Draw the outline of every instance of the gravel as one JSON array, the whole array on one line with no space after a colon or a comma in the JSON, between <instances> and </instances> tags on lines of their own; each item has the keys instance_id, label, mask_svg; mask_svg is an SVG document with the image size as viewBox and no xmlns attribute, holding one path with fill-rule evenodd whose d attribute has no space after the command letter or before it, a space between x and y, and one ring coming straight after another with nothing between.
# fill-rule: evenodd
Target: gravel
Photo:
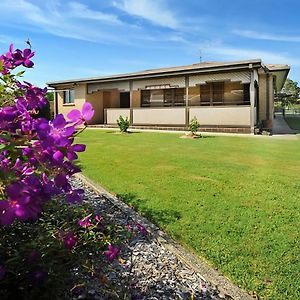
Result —
<instances>
[{"instance_id":1,"label":"gravel","mask_svg":"<svg viewBox=\"0 0 300 300\"><path fill-rule=\"evenodd\" d=\"M71 299L92 299L96 300L109 299L149 299L153 300L158 299L201 299L205 300L212 299L232 299L221 295L217 288L208 283L201 275L192 270L172 252L164 247L157 237L154 230L147 225L140 223L147 228L147 234L134 236L121 252L122 263L115 261L101 278L95 278L91 276L84 275L79 268L73 270L74 276L85 281L83 290L79 285L77 294L73 295ZM130 215L104 195L99 195L85 185L79 179L75 178L72 185L85 190L84 198L84 202L88 203L96 213L106 213L106 218L119 225L125 225L132 220L135 221L134 217Z\"/></svg>"}]
</instances>

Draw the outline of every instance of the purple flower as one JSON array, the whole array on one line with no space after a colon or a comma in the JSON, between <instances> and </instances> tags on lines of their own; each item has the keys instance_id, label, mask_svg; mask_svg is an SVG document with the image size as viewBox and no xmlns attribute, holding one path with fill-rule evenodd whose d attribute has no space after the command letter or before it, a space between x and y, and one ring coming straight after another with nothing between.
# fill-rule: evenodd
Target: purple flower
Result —
<instances>
[{"instance_id":1,"label":"purple flower","mask_svg":"<svg viewBox=\"0 0 300 300\"><path fill-rule=\"evenodd\" d=\"M28 255L28 261L32 263L32 262L36 262L36 261L40 260L41 256L41 253L37 250L32 250Z\"/></svg>"},{"instance_id":2,"label":"purple flower","mask_svg":"<svg viewBox=\"0 0 300 300\"><path fill-rule=\"evenodd\" d=\"M4 266L0 265L0 281L4 278L6 274L6 270Z\"/></svg>"},{"instance_id":3,"label":"purple flower","mask_svg":"<svg viewBox=\"0 0 300 300\"><path fill-rule=\"evenodd\" d=\"M59 114L51 121L37 117L38 112L47 102L45 98L48 89L36 87L28 82L21 82L17 80L18 76L12 75L11 71L20 66L30 68L34 65L31 59L34 55L31 49L19 50L10 45L8 52L0 56L0 81L8 82L13 95L17 95L14 104L6 107L0 107L0 141L1 145L0 156L0 180L4 186L0 201L0 225L11 225L16 219L23 221L37 219L42 211L45 203L55 196L61 194L66 195L66 202L77 203L81 201L83 190L74 190L69 181L72 175L81 170L71 162L77 158L77 152L85 151L85 144L74 144L74 138L76 131L75 126L87 122L93 117L94 111L90 103L85 103L81 112L76 110L70 116L71 121L66 121L63 115ZM73 248L77 241L76 236L66 235L63 240L67 248Z\"/></svg>"},{"instance_id":4,"label":"purple flower","mask_svg":"<svg viewBox=\"0 0 300 300\"><path fill-rule=\"evenodd\" d=\"M104 218L101 216L97 214L95 217L96 222L99 223L103 222Z\"/></svg>"},{"instance_id":5,"label":"purple flower","mask_svg":"<svg viewBox=\"0 0 300 300\"><path fill-rule=\"evenodd\" d=\"M148 233L144 226L138 223L136 223L136 227L141 234L145 235L149 234Z\"/></svg>"},{"instance_id":6,"label":"purple flower","mask_svg":"<svg viewBox=\"0 0 300 300\"><path fill-rule=\"evenodd\" d=\"M66 196L66 201L70 203L80 203L82 200L82 196L84 193L85 192L81 189L77 189L75 190L71 190Z\"/></svg>"},{"instance_id":7,"label":"purple flower","mask_svg":"<svg viewBox=\"0 0 300 300\"><path fill-rule=\"evenodd\" d=\"M31 58L34 56L34 52L33 52L29 49L25 49L22 51L18 49L13 53L12 52L12 56L14 60L14 65L16 66L23 65L23 66L28 68L32 68L34 64L30 59Z\"/></svg>"},{"instance_id":8,"label":"purple flower","mask_svg":"<svg viewBox=\"0 0 300 300\"><path fill-rule=\"evenodd\" d=\"M45 269L40 267L40 268L37 269L29 273L29 277L32 283L38 285L39 285L43 284L46 280L48 276L48 271Z\"/></svg>"},{"instance_id":9,"label":"purple flower","mask_svg":"<svg viewBox=\"0 0 300 300\"><path fill-rule=\"evenodd\" d=\"M90 219L90 215L87 216L82 219L78 221L80 222L78 222L80 226L84 228L88 228L88 227L92 226L91 220Z\"/></svg>"},{"instance_id":10,"label":"purple flower","mask_svg":"<svg viewBox=\"0 0 300 300\"><path fill-rule=\"evenodd\" d=\"M128 223L126 226L126 227L129 232L133 232L134 230L134 226L133 228L132 224Z\"/></svg>"},{"instance_id":11,"label":"purple flower","mask_svg":"<svg viewBox=\"0 0 300 300\"><path fill-rule=\"evenodd\" d=\"M118 255L120 251L120 248L117 247L113 247L110 243L108 246L108 250L104 251L104 253L107 258L109 262L113 262L113 261Z\"/></svg>"},{"instance_id":12,"label":"purple flower","mask_svg":"<svg viewBox=\"0 0 300 300\"><path fill-rule=\"evenodd\" d=\"M94 114L94 110L90 102L85 102L82 108L82 111L80 111L76 109L70 111L67 115L67 117L70 121L70 123L75 123L76 125L80 125L87 122L91 120Z\"/></svg>"},{"instance_id":13,"label":"purple flower","mask_svg":"<svg viewBox=\"0 0 300 300\"><path fill-rule=\"evenodd\" d=\"M69 250L71 250L76 246L78 239L74 232L70 231L70 232L65 233L62 238L63 240L64 246Z\"/></svg>"}]
</instances>

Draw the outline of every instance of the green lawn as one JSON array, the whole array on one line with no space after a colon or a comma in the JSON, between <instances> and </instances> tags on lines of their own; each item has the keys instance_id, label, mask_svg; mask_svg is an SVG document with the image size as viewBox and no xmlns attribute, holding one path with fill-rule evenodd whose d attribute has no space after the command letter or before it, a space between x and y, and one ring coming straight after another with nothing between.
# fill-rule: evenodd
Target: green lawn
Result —
<instances>
[{"instance_id":1,"label":"green lawn","mask_svg":"<svg viewBox=\"0 0 300 300\"><path fill-rule=\"evenodd\" d=\"M124 135L90 129L80 136L78 141L87 144L87 151L80 156L84 174L113 192L123 196L126 201L134 205L173 237L202 257L237 284L249 291L255 291L263 299L300 299L300 140L280 140L272 138L230 137L210 137L192 140L179 138L179 134L149 133L136 133Z\"/></svg>"},{"instance_id":2,"label":"green lawn","mask_svg":"<svg viewBox=\"0 0 300 300\"><path fill-rule=\"evenodd\" d=\"M286 114L285 119L291 129L298 130L300 130L300 116L287 115Z\"/></svg>"}]
</instances>

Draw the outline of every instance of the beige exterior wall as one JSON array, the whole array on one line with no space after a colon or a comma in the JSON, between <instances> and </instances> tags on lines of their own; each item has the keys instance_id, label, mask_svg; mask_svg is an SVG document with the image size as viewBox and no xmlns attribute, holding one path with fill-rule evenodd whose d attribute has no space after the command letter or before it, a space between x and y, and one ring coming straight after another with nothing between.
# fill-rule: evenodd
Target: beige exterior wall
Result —
<instances>
[{"instance_id":1,"label":"beige exterior wall","mask_svg":"<svg viewBox=\"0 0 300 300\"><path fill-rule=\"evenodd\" d=\"M133 124L136 125L185 125L185 112L186 112L185 108L140 108L133 110Z\"/></svg>"},{"instance_id":2,"label":"beige exterior wall","mask_svg":"<svg viewBox=\"0 0 300 300\"><path fill-rule=\"evenodd\" d=\"M189 121L195 116L200 124L201 125L230 126L250 126L251 123L250 112L251 111L250 106L231 107L230 106L226 107L191 107L189 110Z\"/></svg>"},{"instance_id":3,"label":"beige exterior wall","mask_svg":"<svg viewBox=\"0 0 300 300\"><path fill-rule=\"evenodd\" d=\"M259 74L259 120L260 122L268 119L272 121L270 123L270 127L272 126L272 122L274 110L274 94L273 75L269 73L269 78L267 79L267 75L265 74ZM269 93L267 91L267 80L269 81ZM269 106L269 114L267 113L267 109ZM268 95L269 94L269 99L267 99Z\"/></svg>"},{"instance_id":4,"label":"beige exterior wall","mask_svg":"<svg viewBox=\"0 0 300 300\"><path fill-rule=\"evenodd\" d=\"M121 115L124 118L128 118L129 121L130 117L130 109L123 109L119 108L115 109L114 108L110 108L109 110L108 108L106 112L107 124L117 124L117 121Z\"/></svg>"},{"instance_id":5,"label":"beige exterior wall","mask_svg":"<svg viewBox=\"0 0 300 300\"><path fill-rule=\"evenodd\" d=\"M86 101L91 103L95 111L94 117L92 119L89 123L90 124L100 124L104 122L104 118L103 101L103 92L94 92L96 93L88 94L86 96Z\"/></svg>"},{"instance_id":6,"label":"beige exterior wall","mask_svg":"<svg viewBox=\"0 0 300 300\"><path fill-rule=\"evenodd\" d=\"M132 92L132 107L140 107L141 105L141 91L137 90L133 91Z\"/></svg>"},{"instance_id":7,"label":"beige exterior wall","mask_svg":"<svg viewBox=\"0 0 300 300\"><path fill-rule=\"evenodd\" d=\"M65 117L69 111L73 109L77 109L81 110L82 107L85 101L86 95L86 84L79 84L81 85L76 85L74 88L75 98L74 103L68 104L64 104L63 102L64 92L57 92L58 109L58 113L62 113ZM70 86L61 86L56 89L62 90L65 89L70 89Z\"/></svg>"}]
</instances>

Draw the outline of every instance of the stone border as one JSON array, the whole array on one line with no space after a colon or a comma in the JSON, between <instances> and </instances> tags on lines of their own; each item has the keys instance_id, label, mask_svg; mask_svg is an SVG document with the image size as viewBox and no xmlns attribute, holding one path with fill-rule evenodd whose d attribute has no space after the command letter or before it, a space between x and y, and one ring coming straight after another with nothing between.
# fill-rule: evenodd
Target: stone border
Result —
<instances>
[{"instance_id":1,"label":"stone border","mask_svg":"<svg viewBox=\"0 0 300 300\"><path fill-rule=\"evenodd\" d=\"M140 215L126 204L115 196L106 190L100 185L95 183L91 180L81 174L76 174L75 176L96 193L106 198L114 205L127 214L131 216L134 221L141 223L151 232L164 247L176 256L186 265L202 276L205 281L217 287L220 292L220 296L226 299L243 300L249 300L258 299L252 297L243 290L235 285L228 279L223 276L201 259L188 251L176 242L152 223Z\"/></svg>"}]
</instances>

